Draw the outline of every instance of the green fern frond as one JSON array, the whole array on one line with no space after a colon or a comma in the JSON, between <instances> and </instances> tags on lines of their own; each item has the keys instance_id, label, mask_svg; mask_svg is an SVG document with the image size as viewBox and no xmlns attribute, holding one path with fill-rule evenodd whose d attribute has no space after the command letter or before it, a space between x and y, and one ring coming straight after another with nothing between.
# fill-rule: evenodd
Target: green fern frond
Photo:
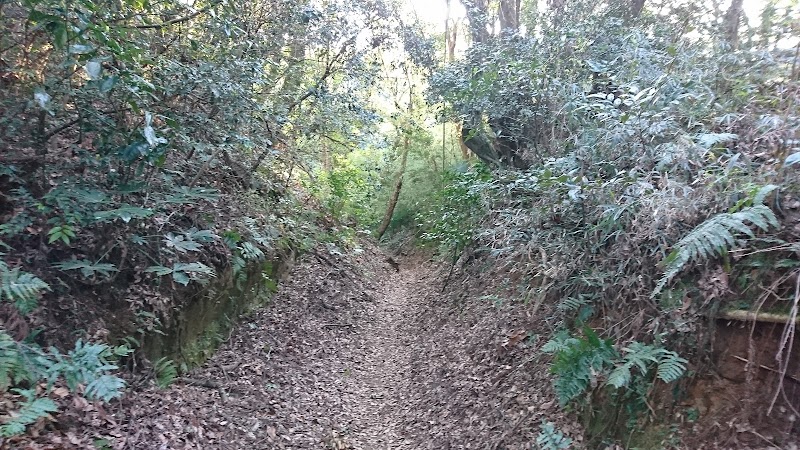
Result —
<instances>
[{"instance_id":1,"label":"green fern frond","mask_svg":"<svg viewBox=\"0 0 800 450\"><path fill-rule=\"evenodd\" d=\"M608 377L607 384L618 389L629 385L632 379L632 369L636 368L643 375L647 374L652 366L657 365L656 376L664 382L669 383L677 380L685 373L687 361L674 352L661 348L634 341L630 346L624 349L625 355L621 364L616 367Z\"/></svg>"},{"instance_id":2,"label":"green fern frond","mask_svg":"<svg viewBox=\"0 0 800 450\"><path fill-rule=\"evenodd\" d=\"M628 385L633 377L631 371L634 367L639 369L639 372L643 374L647 373L649 364L658 363L658 358L661 349L657 348L637 342L633 342L629 347L622 349L625 354L622 364L615 368L609 376L607 383L616 388L620 388Z\"/></svg>"},{"instance_id":3,"label":"green fern frond","mask_svg":"<svg viewBox=\"0 0 800 450\"><path fill-rule=\"evenodd\" d=\"M28 378L29 374L15 342L7 333L0 331L0 391L6 391L12 384Z\"/></svg>"},{"instance_id":4,"label":"green fern frond","mask_svg":"<svg viewBox=\"0 0 800 450\"><path fill-rule=\"evenodd\" d=\"M661 358L658 364L657 377L666 383L670 383L675 381L684 375L688 361L685 359L680 357L677 353L663 349L662 348Z\"/></svg>"},{"instance_id":5,"label":"green fern frond","mask_svg":"<svg viewBox=\"0 0 800 450\"><path fill-rule=\"evenodd\" d=\"M86 397L90 399L101 399L106 402L121 396L126 385L125 381L118 377L106 374L96 378L89 383L86 388Z\"/></svg>"},{"instance_id":6,"label":"green fern frond","mask_svg":"<svg viewBox=\"0 0 800 450\"><path fill-rule=\"evenodd\" d=\"M50 290L49 285L34 275L26 272L21 272L19 268L9 269L5 263L0 260L0 300L4 299L13 303L18 310L23 314L27 314L37 307L39 295L45 290Z\"/></svg>"},{"instance_id":7,"label":"green fern frond","mask_svg":"<svg viewBox=\"0 0 800 450\"><path fill-rule=\"evenodd\" d=\"M536 440L536 443L541 450L557 450L568 449L572 443L572 439L565 436L562 431L556 428L554 424L548 421L544 421L540 427L541 431Z\"/></svg>"},{"instance_id":8,"label":"green fern frond","mask_svg":"<svg viewBox=\"0 0 800 450\"><path fill-rule=\"evenodd\" d=\"M659 281L650 297L654 297L659 294L668 283L683 270L689 263L701 261L723 254L736 245L736 236L754 237L753 226L764 231L781 226L770 208L764 205L755 205L734 213L722 213L710 218L697 227L675 245L674 249L663 262L665 267L664 275Z\"/></svg>"},{"instance_id":9,"label":"green fern frond","mask_svg":"<svg viewBox=\"0 0 800 450\"><path fill-rule=\"evenodd\" d=\"M11 417L7 422L0 426L0 437L10 437L24 433L26 426L34 423L41 418L48 417L50 413L57 411L57 406L50 398L35 398L35 393L30 390L23 390L15 389L14 391L26 397L28 401L22 404L20 409L11 413Z\"/></svg>"},{"instance_id":10,"label":"green fern frond","mask_svg":"<svg viewBox=\"0 0 800 450\"><path fill-rule=\"evenodd\" d=\"M625 355L624 361L631 367L637 367L642 373L646 373L649 363L658 363L660 355L665 350L638 342L633 342L630 346L624 349Z\"/></svg>"},{"instance_id":11,"label":"green fern frond","mask_svg":"<svg viewBox=\"0 0 800 450\"><path fill-rule=\"evenodd\" d=\"M567 297L558 304L556 308L560 311L564 312L575 311L579 310L581 306L587 305L588 301L583 297L576 298L574 297Z\"/></svg>"},{"instance_id":12,"label":"green fern frond","mask_svg":"<svg viewBox=\"0 0 800 450\"><path fill-rule=\"evenodd\" d=\"M243 242L240 247L241 254L244 259L249 260L260 260L266 257L263 251L251 243L249 242Z\"/></svg>"},{"instance_id":13,"label":"green fern frond","mask_svg":"<svg viewBox=\"0 0 800 450\"><path fill-rule=\"evenodd\" d=\"M768 184L758 189L753 196L753 204L758 205L764 204L766 202L766 198L774 191L778 189L778 185Z\"/></svg>"},{"instance_id":14,"label":"green fern frond","mask_svg":"<svg viewBox=\"0 0 800 450\"><path fill-rule=\"evenodd\" d=\"M154 364L154 368L156 383L161 389L169 387L174 382L178 375L177 368L173 360L164 357L157 360Z\"/></svg>"},{"instance_id":15,"label":"green fern frond","mask_svg":"<svg viewBox=\"0 0 800 450\"><path fill-rule=\"evenodd\" d=\"M540 350L545 353L550 354L556 354L573 346L578 344L580 340L570 336L568 332L562 330L542 346Z\"/></svg>"},{"instance_id":16,"label":"green fern frond","mask_svg":"<svg viewBox=\"0 0 800 450\"><path fill-rule=\"evenodd\" d=\"M630 368L630 366L626 364L622 364L614 369L608 376L607 384L616 388L620 388L629 384L632 378L632 374Z\"/></svg>"},{"instance_id":17,"label":"green fern frond","mask_svg":"<svg viewBox=\"0 0 800 450\"><path fill-rule=\"evenodd\" d=\"M584 327L584 338L578 339L571 337L566 333L561 333L545 345L542 350L555 353L555 359L551 368L556 377L554 381L554 388L560 403L564 405L584 394L596 378L598 373L604 373L607 367L613 364L617 354L610 341L600 339L598 335L589 328Z\"/></svg>"}]
</instances>

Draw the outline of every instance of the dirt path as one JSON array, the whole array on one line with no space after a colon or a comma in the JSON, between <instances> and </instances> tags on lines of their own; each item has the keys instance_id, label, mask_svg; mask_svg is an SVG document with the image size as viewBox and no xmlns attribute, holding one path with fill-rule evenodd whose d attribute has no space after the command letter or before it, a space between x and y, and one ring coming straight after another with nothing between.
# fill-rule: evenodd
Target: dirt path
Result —
<instances>
[{"instance_id":1,"label":"dirt path","mask_svg":"<svg viewBox=\"0 0 800 450\"><path fill-rule=\"evenodd\" d=\"M410 365L414 339L409 318L415 317L420 304L415 301L422 269L414 268L394 275L387 279L373 309L362 323L362 345L351 349L352 360L356 363L346 389L345 402L353 414L355 423L360 424L354 431L347 442L355 449L409 449L413 448L404 436L398 418L409 410L408 400Z\"/></svg>"},{"instance_id":2,"label":"dirt path","mask_svg":"<svg viewBox=\"0 0 800 450\"><path fill-rule=\"evenodd\" d=\"M353 261L329 255L322 258L307 257L294 271L290 279L282 284L273 304L244 321L209 362L166 390L149 389L129 397L115 415L125 432L115 440L115 448L201 449L315 449L322 448L364 450L405 449L419 448L408 441L401 426L409 409L407 403L413 335L412 323L418 312L425 268L403 267L399 273L390 269L378 249L368 248Z\"/></svg>"},{"instance_id":3,"label":"dirt path","mask_svg":"<svg viewBox=\"0 0 800 450\"><path fill-rule=\"evenodd\" d=\"M480 300L485 287L458 281L443 296L440 275L432 265L402 262L399 274L389 267L379 249L367 245L354 255L308 254L292 271L290 279L283 281L272 304L243 319L212 358L167 389L139 388L108 411L86 409L93 422L89 433L110 443L109 449L222 449L239 450L284 449L383 450L530 449L543 419L552 420L556 415L547 371L534 366L531 345L513 336L534 335L543 323L523 304Z\"/></svg>"}]
</instances>

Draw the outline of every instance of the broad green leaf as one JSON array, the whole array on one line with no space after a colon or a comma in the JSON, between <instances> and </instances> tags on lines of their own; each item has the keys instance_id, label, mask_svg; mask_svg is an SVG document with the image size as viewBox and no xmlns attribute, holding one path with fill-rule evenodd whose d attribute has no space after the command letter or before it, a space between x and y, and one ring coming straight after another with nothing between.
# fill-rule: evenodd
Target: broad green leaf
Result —
<instances>
[{"instance_id":1,"label":"broad green leaf","mask_svg":"<svg viewBox=\"0 0 800 450\"><path fill-rule=\"evenodd\" d=\"M72 44L69 49L70 54L86 54L90 53L95 50L93 49L95 48L90 45L82 44Z\"/></svg>"},{"instance_id":2,"label":"broad green leaf","mask_svg":"<svg viewBox=\"0 0 800 450\"><path fill-rule=\"evenodd\" d=\"M173 276L174 281L185 286L190 282L190 278L185 272L181 272L177 271L172 273L172 278Z\"/></svg>"},{"instance_id":3,"label":"broad green leaf","mask_svg":"<svg viewBox=\"0 0 800 450\"><path fill-rule=\"evenodd\" d=\"M202 249L202 245L192 240L188 240L184 235L176 235L169 233L163 237L165 244L168 248L172 248L181 253L185 253L191 251L198 251Z\"/></svg>"},{"instance_id":4,"label":"broad green leaf","mask_svg":"<svg viewBox=\"0 0 800 450\"><path fill-rule=\"evenodd\" d=\"M786 167L791 166L800 162L800 152L798 152L790 155L786 157L784 164Z\"/></svg>"},{"instance_id":5,"label":"broad green leaf","mask_svg":"<svg viewBox=\"0 0 800 450\"><path fill-rule=\"evenodd\" d=\"M101 77L102 71L102 65L100 62L92 60L87 62L84 67L85 70L90 80L97 80Z\"/></svg>"},{"instance_id":6,"label":"broad green leaf","mask_svg":"<svg viewBox=\"0 0 800 450\"><path fill-rule=\"evenodd\" d=\"M147 273L155 273L160 276L163 276L169 274L173 272L173 269L168 267L162 266L158 265L160 266L151 266L145 269L146 274Z\"/></svg>"}]
</instances>

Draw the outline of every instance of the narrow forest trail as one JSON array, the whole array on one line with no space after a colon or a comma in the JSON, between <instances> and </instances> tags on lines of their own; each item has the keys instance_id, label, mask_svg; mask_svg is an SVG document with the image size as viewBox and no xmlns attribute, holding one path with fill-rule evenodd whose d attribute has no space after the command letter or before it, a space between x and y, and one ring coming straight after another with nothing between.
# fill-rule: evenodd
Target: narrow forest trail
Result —
<instances>
[{"instance_id":1,"label":"narrow forest trail","mask_svg":"<svg viewBox=\"0 0 800 450\"><path fill-rule=\"evenodd\" d=\"M355 266L329 255L308 256L294 269L290 279L282 283L273 304L249 317L234 330L229 339L207 363L166 390L151 389L128 398L124 413L127 431L122 448L314 449L319 448L371 450L417 448L404 438L403 416L408 413L409 372L414 338L413 319L418 316L426 286L423 280L431 268L409 265L396 272L390 269L377 249L369 249Z\"/></svg>"},{"instance_id":2,"label":"narrow forest trail","mask_svg":"<svg viewBox=\"0 0 800 450\"><path fill-rule=\"evenodd\" d=\"M410 389L411 354L413 350L414 337L410 319L417 316L417 312L420 307L419 290L427 287L420 282L425 269L413 267L396 273L386 280L376 299L375 308L362 319L361 328L362 340L358 346L350 349L353 366L351 370L352 376L345 382L344 401L355 425L350 436L346 436L342 444L351 446L355 449L413 449L403 432L399 418L409 411L408 396Z\"/></svg>"},{"instance_id":3,"label":"narrow forest trail","mask_svg":"<svg viewBox=\"0 0 800 450\"><path fill-rule=\"evenodd\" d=\"M507 336L541 323L520 305L504 307L485 301L462 301L470 287L464 284L443 297L440 274L431 262L403 261L398 273L389 267L381 250L366 244L361 254L345 256L327 253L307 253L283 283L271 304L241 320L213 357L166 389L146 388L126 397L112 414L113 449L318 449L351 450L482 449L530 449L542 418L556 415L546 372L529 366L531 351L521 340L508 347Z\"/></svg>"}]
</instances>

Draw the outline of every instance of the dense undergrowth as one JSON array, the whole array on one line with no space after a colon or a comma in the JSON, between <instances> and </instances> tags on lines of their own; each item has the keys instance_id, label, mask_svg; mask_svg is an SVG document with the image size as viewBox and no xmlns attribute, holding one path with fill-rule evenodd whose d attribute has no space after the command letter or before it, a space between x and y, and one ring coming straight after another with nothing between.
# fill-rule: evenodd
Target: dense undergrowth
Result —
<instances>
[{"instance_id":1,"label":"dense undergrowth","mask_svg":"<svg viewBox=\"0 0 800 450\"><path fill-rule=\"evenodd\" d=\"M713 341L716 318L750 318L755 327L758 312L775 312L785 331L768 358L761 358L752 343L742 370L751 382L743 390L736 420L764 425L767 411L785 425L797 411L797 393L781 379L789 370L797 309L797 213L800 206L796 172L799 118L797 38L786 39L798 20L796 6L770 3L762 13L760 28L739 29L739 10L733 34L725 26L730 19L720 11L675 2L631 12L626 4L574 1L524 17L523 25L537 33L488 35L472 28L473 42L463 59L448 65L432 77L431 98L445 102L454 120L462 121L465 141L492 170L480 165L452 177L438 196L437 206L419 214L420 238L443 245L443 253L465 250L464 264L503 266L506 277L496 282L514 289L521 301L556 305L552 339L541 350L554 355L552 369L561 402L580 413L594 442L635 444L651 423L710 421L685 405L691 383L715 371L712 353L728 343ZM759 361L771 359L781 375L769 378L768 393L752 384ZM798 430L780 425L771 438L778 443L791 442ZM476 1L468 11L472 22L492 11Z\"/></svg>"}]
</instances>

